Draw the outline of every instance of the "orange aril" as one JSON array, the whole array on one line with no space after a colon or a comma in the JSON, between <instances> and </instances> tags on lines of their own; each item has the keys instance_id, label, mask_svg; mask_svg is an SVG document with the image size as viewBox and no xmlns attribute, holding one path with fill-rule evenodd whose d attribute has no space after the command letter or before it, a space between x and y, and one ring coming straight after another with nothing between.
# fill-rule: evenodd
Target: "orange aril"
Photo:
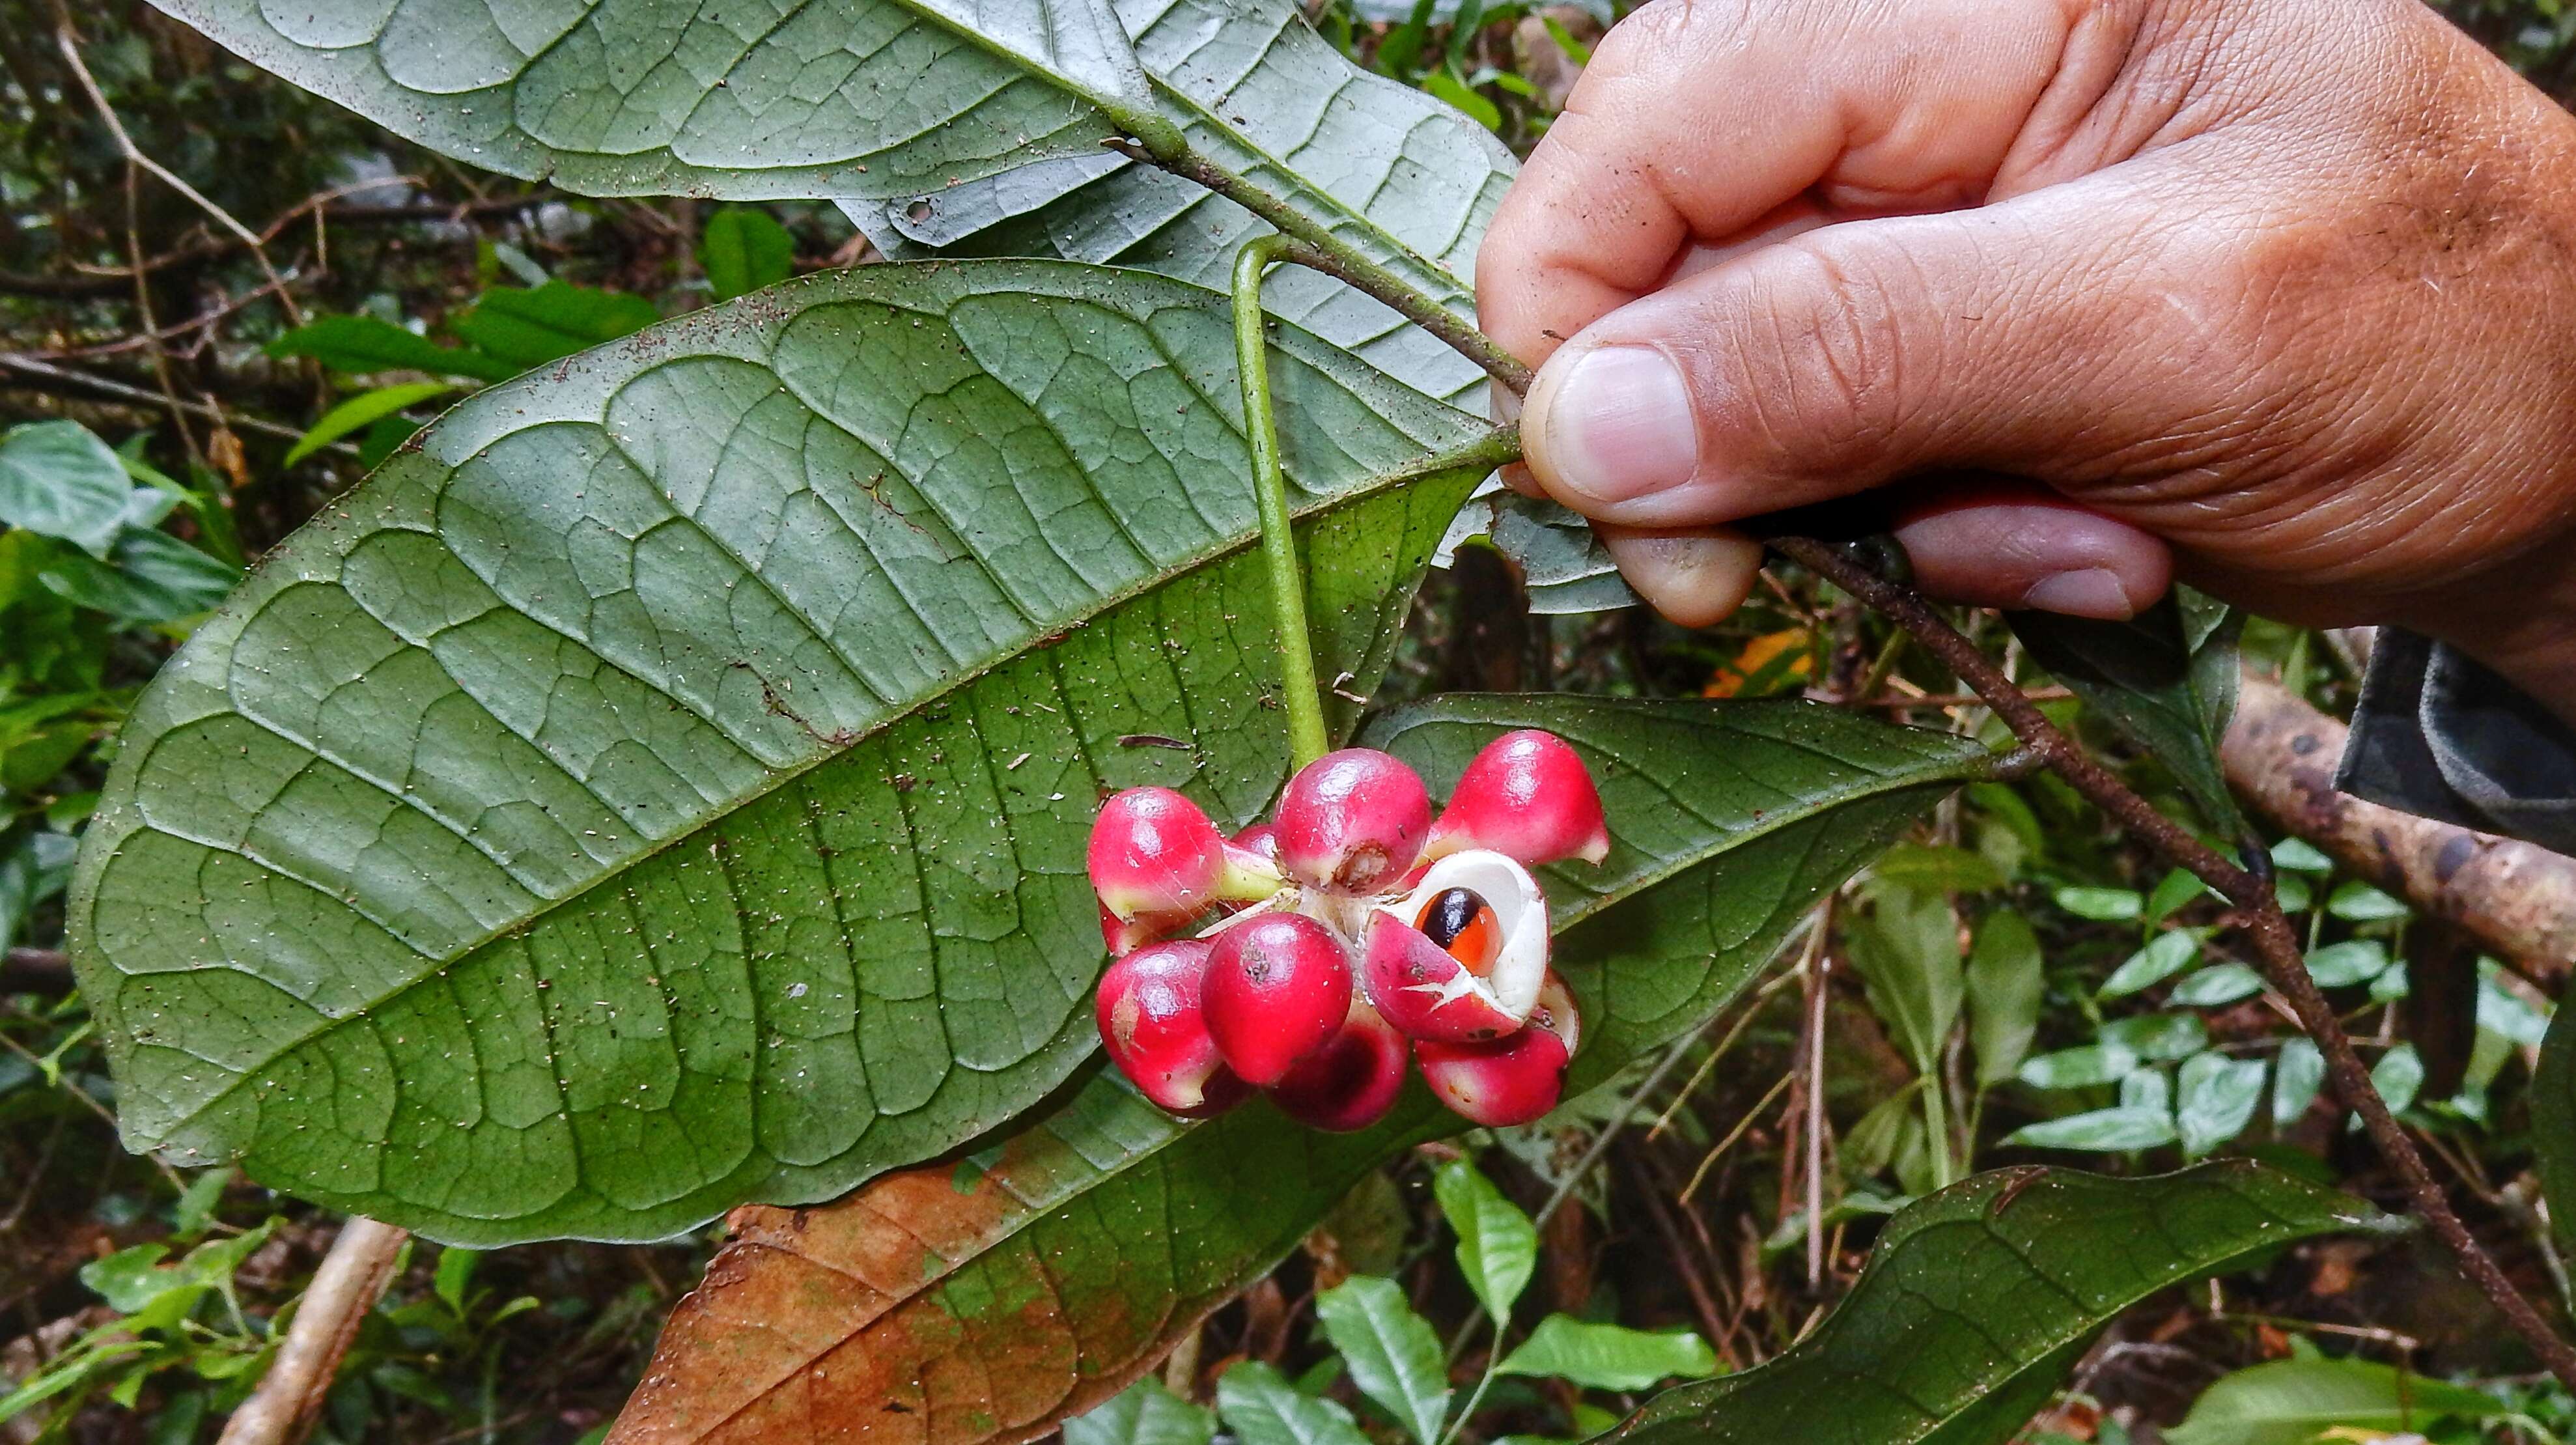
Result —
<instances>
[{"instance_id":1,"label":"orange aril","mask_svg":"<svg viewBox=\"0 0 2576 1445\"><path fill-rule=\"evenodd\" d=\"M1431 899L1419 915L1416 926L1471 974L1480 978L1488 975L1502 945L1502 931L1493 907L1480 896L1467 888L1450 888Z\"/></svg>"}]
</instances>

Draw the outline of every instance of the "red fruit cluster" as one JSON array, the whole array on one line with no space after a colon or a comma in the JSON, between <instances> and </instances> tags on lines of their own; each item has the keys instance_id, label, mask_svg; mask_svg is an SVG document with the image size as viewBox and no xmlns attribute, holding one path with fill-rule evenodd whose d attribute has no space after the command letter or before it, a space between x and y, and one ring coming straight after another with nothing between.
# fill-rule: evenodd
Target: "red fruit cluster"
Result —
<instances>
[{"instance_id":1,"label":"red fruit cluster","mask_svg":"<svg viewBox=\"0 0 2576 1445\"><path fill-rule=\"evenodd\" d=\"M1600 796L1580 756L1553 734L1525 729L1499 738L1476 756L1436 819L1423 781L1401 761L1377 750L1345 749L1313 762L1292 778L1273 820L1227 839L1194 803L1167 788L1132 788L1107 801L1091 834L1087 860L1113 962L1098 985L1096 1021L1113 1062L1156 1105L1187 1118L1220 1114L1257 1088L1299 1121L1337 1133L1369 1127L1395 1106L1410 1058L1436 1096L1458 1113L1488 1127L1530 1122L1555 1107L1580 1034L1574 998L1549 969L1546 901L1527 869L1573 857L1599 864L1610 846Z\"/></svg>"}]
</instances>

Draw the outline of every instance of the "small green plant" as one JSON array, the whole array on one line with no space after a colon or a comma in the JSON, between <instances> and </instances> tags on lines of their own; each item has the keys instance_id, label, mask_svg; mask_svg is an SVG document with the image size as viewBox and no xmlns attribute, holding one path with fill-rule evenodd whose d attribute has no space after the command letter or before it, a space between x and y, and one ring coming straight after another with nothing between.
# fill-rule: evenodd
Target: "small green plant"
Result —
<instances>
[{"instance_id":1,"label":"small green plant","mask_svg":"<svg viewBox=\"0 0 2576 1445\"><path fill-rule=\"evenodd\" d=\"M0 432L0 636L9 640L0 650L0 950L18 941L37 910L61 894L68 880L77 830L94 805L103 742L123 719L158 653L152 643L180 638L240 580L243 562L220 481L204 472L193 486L176 481L143 460L144 435L114 449L79 422L58 420L24 424Z\"/></svg>"},{"instance_id":2,"label":"small green plant","mask_svg":"<svg viewBox=\"0 0 2576 1445\"><path fill-rule=\"evenodd\" d=\"M368 386L327 410L282 459L288 467L354 434L358 462L369 469L380 464L423 425L416 413L478 384L499 382L639 330L661 319L659 310L645 297L554 280L521 255L511 257L526 285L491 287L480 293L446 326L453 342L433 340L426 326L363 313L321 317L271 341L268 354L281 358L308 357L342 377L363 378L390 372L426 373L428 378ZM732 206L716 210L704 227L697 254L711 297L726 301L787 279L793 274L794 239L778 221L754 207Z\"/></svg>"},{"instance_id":3,"label":"small green plant","mask_svg":"<svg viewBox=\"0 0 2576 1445\"><path fill-rule=\"evenodd\" d=\"M1151 1378L1064 1428L1068 1445L1209 1445L1220 1421L1243 1442L1296 1441L1304 1445L1368 1445L1362 1421L1419 1445L1443 1445L1478 1425L1478 1408L1497 1379L1559 1381L1580 1394L1562 1422L1564 1435L1585 1438L1615 1423L1631 1398L1666 1381L1707 1378L1719 1369L1708 1343L1689 1331L1648 1332L1556 1312L1516 1329L1513 1314L1535 1268L1539 1242L1534 1223L1471 1162L1459 1158L1437 1166L1432 1189L1455 1241L1453 1259L1483 1311L1486 1362L1465 1390L1453 1385L1450 1350L1392 1279L1358 1274L1319 1293L1315 1315L1326 1354L1294 1380L1259 1360L1234 1364L1218 1379L1214 1412L1180 1400ZM1348 1406L1328 1394L1346 1380L1354 1401ZM1509 1440L1536 1445L1548 1437L1512 1436Z\"/></svg>"},{"instance_id":4,"label":"small green plant","mask_svg":"<svg viewBox=\"0 0 2576 1445\"><path fill-rule=\"evenodd\" d=\"M57 1438L84 1406L99 1398L133 1410L146 1388L160 1386L154 1438L181 1441L193 1438L199 1421L237 1405L266 1363L272 1340L267 1325L244 1314L235 1284L236 1272L276 1229L274 1219L251 1230L216 1233L208 1210L230 1171L212 1170L180 1201L178 1226L168 1239L126 1248L82 1267L79 1277L116 1317L82 1333L16 1389L0 1397L0 1423L41 1408L47 1415L38 1439Z\"/></svg>"}]
</instances>

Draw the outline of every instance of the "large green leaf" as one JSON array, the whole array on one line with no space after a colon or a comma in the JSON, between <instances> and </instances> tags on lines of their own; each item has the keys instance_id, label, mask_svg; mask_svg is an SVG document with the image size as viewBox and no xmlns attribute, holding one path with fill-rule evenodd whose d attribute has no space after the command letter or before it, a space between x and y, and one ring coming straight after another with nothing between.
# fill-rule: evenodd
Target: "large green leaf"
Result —
<instances>
[{"instance_id":1,"label":"large green leaf","mask_svg":"<svg viewBox=\"0 0 2576 1445\"><path fill-rule=\"evenodd\" d=\"M1415 1084L1392 1117L1360 1135L1320 1135L1258 1101L1197 1127L1170 1121L1105 1074L1035 1127L957 1167L906 1170L829 1207L738 1211L737 1237L675 1317L615 1437L621 1441L808 1440L892 1410L928 1412L924 1436L951 1441L1024 1439L1113 1395L1207 1313L1271 1267L1368 1171L1405 1146L1465 1127ZM1712 1015L1753 978L1803 912L1960 781L1984 775L1990 760L1972 743L1802 703L1617 702L1537 696L1439 699L1384 718L1366 737L1415 763L1442 794L1481 745L1512 726L1549 727L1586 753L1602 784L1615 844L1604 867L1549 870L1559 966L1582 1002L1586 1031L1575 1086L1589 1086Z\"/></svg>"},{"instance_id":2,"label":"large green leaf","mask_svg":"<svg viewBox=\"0 0 2576 1445\"><path fill-rule=\"evenodd\" d=\"M1870 912L1851 921L1847 938L1851 961L1864 980L1873 1009L1890 1027L1922 1078L1936 1077L1967 993L1957 915L1945 894L1881 883L1873 888Z\"/></svg>"},{"instance_id":3,"label":"large green leaf","mask_svg":"<svg viewBox=\"0 0 2576 1445\"><path fill-rule=\"evenodd\" d=\"M2388 1228L2390 1221L2364 1203L2240 1161L2226 1161L2152 1179L2115 1179L2064 1170L2025 1168L1980 1175L1904 1209L1888 1223L1859 1282L1823 1324L1778 1358L1742 1374L1669 1391L1602 1440L1637 1445L1799 1441L1807 1445L2001 1445L2026 1425L2094 1334L2118 1312L2161 1289L2228 1270L2281 1244L2339 1230Z\"/></svg>"},{"instance_id":4,"label":"large green leaf","mask_svg":"<svg viewBox=\"0 0 2576 1445\"><path fill-rule=\"evenodd\" d=\"M680 192L731 199L834 197L898 260L947 252L1121 262L1219 286L1236 247L1269 228L1199 187L1102 150L1102 141L1132 134L1188 146L1464 312L1467 264L1513 167L1509 153L1482 128L1430 96L1352 65L1282 0L834 0L800 6L604 0L578 7L511 7L480 0L158 0L167 9L251 60L425 145L469 163L593 194ZM1456 398L1482 383L1477 370L1373 301L1321 276L1291 271L1276 282L1273 309L1432 394Z\"/></svg>"},{"instance_id":5,"label":"large green leaf","mask_svg":"<svg viewBox=\"0 0 2576 1445\"><path fill-rule=\"evenodd\" d=\"M793 277L795 241L788 230L765 212L748 206L728 206L717 211L704 225L698 255L712 295L718 301L730 300Z\"/></svg>"},{"instance_id":6,"label":"large green leaf","mask_svg":"<svg viewBox=\"0 0 2576 1445\"><path fill-rule=\"evenodd\" d=\"M478 166L591 194L697 193L732 198L915 195L1047 156L1087 155L1154 116L1151 90L1103 0L831 0L799 5L596 0L590 4L537 6L478 0L156 0L167 10L253 62L431 148Z\"/></svg>"},{"instance_id":7,"label":"large green leaf","mask_svg":"<svg viewBox=\"0 0 2576 1445\"><path fill-rule=\"evenodd\" d=\"M1548 1315L1498 1366L1497 1374L1563 1379L1585 1388L1619 1391L1640 1391L1667 1379L1708 1377L1720 1367L1713 1349L1694 1332L1646 1332L1608 1323L1582 1321L1561 1313Z\"/></svg>"},{"instance_id":8,"label":"large green leaf","mask_svg":"<svg viewBox=\"0 0 2576 1445\"><path fill-rule=\"evenodd\" d=\"M2046 987L2042 946L2025 914L2000 908L1978 923L1963 982L1969 1007L1978 1086L1989 1087L2013 1078L2029 1051L2045 1001Z\"/></svg>"},{"instance_id":9,"label":"large green leaf","mask_svg":"<svg viewBox=\"0 0 2576 1445\"><path fill-rule=\"evenodd\" d=\"M1066 1422L1063 1431L1064 1445L1209 1445L1217 1428L1213 1412L1173 1396L1157 1381L1144 1378L1100 1408Z\"/></svg>"},{"instance_id":10,"label":"large green leaf","mask_svg":"<svg viewBox=\"0 0 2576 1445\"><path fill-rule=\"evenodd\" d=\"M102 559L125 525L132 483L116 453L87 428L67 419L24 424L0 433L0 527L13 527L71 542Z\"/></svg>"},{"instance_id":11,"label":"large green leaf","mask_svg":"<svg viewBox=\"0 0 2576 1445\"><path fill-rule=\"evenodd\" d=\"M490 382L507 381L527 368L477 350L446 346L373 316L334 315L322 317L289 331L270 342L266 350L275 357L310 356L334 371L363 375L388 370L417 370L439 375L462 375Z\"/></svg>"},{"instance_id":12,"label":"large green leaf","mask_svg":"<svg viewBox=\"0 0 2576 1445\"><path fill-rule=\"evenodd\" d=\"M1232 1366L1218 1382L1218 1410L1240 1445L1371 1445L1347 1409L1337 1402L1300 1392L1274 1367L1263 1361L1247 1360Z\"/></svg>"},{"instance_id":13,"label":"large green leaf","mask_svg":"<svg viewBox=\"0 0 2576 1445\"><path fill-rule=\"evenodd\" d=\"M1222 816L1250 816L1285 776L1275 638L1256 554L1225 298L1158 277L1049 263L980 263L839 272L700 313L471 399L275 555L173 662L139 707L92 830L69 919L82 982L110 1048L128 1137L194 1163L240 1158L267 1184L465 1243L560 1235L659 1238L747 1198L819 1199L995 1128L1053 1091L1096 1046L1086 1001L1102 955L1080 853L1097 791L1155 781L1189 788ZM1288 467L1305 515L1320 664L1372 685L1419 569L1476 473L1423 460L1481 427L1300 333L1282 332L1274 358Z\"/></svg>"},{"instance_id":14,"label":"large green leaf","mask_svg":"<svg viewBox=\"0 0 2576 1445\"><path fill-rule=\"evenodd\" d=\"M1454 1256L1468 1285L1493 1321L1507 1321L1535 1269L1539 1241L1534 1221L1503 1194L1471 1159L1445 1161L1434 1171L1434 1195L1457 1240Z\"/></svg>"},{"instance_id":15,"label":"large green leaf","mask_svg":"<svg viewBox=\"0 0 2576 1445\"><path fill-rule=\"evenodd\" d=\"M660 317L651 302L640 296L550 281L533 288L498 287L484 292L469 311L452 322L450 329L472 346L524 371L633 334L655 323Z\"/></svg>"}]
</instances>

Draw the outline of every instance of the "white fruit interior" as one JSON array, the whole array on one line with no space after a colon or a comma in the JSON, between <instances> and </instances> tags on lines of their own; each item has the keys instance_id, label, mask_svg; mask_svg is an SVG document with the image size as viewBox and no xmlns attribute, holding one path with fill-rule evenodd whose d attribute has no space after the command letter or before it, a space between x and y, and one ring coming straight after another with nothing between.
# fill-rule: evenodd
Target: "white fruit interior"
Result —
<instances>
[{"instance_id":1,"label":"white fruit interior","mask_svg":"<svg viewBox=\"0 0 2576 1445\"><path fill-rule=\"evenodd\" d=\"M1488 975L1481 979L1461 968L1455 986L1482 995L1499 1011L1515 1019L1526 1019L1534 1008L1547 973L1549 933L1545 899L1531 875L1517 861L1497 852L1474 850L1447 855L1432 864L1418 885L1395 906L1379 908L1406 926L1416 928L1424 906L1451 888L1466 888L1484 899L1494 912L1502 942Z\"/></svg>"}]
</instances>

